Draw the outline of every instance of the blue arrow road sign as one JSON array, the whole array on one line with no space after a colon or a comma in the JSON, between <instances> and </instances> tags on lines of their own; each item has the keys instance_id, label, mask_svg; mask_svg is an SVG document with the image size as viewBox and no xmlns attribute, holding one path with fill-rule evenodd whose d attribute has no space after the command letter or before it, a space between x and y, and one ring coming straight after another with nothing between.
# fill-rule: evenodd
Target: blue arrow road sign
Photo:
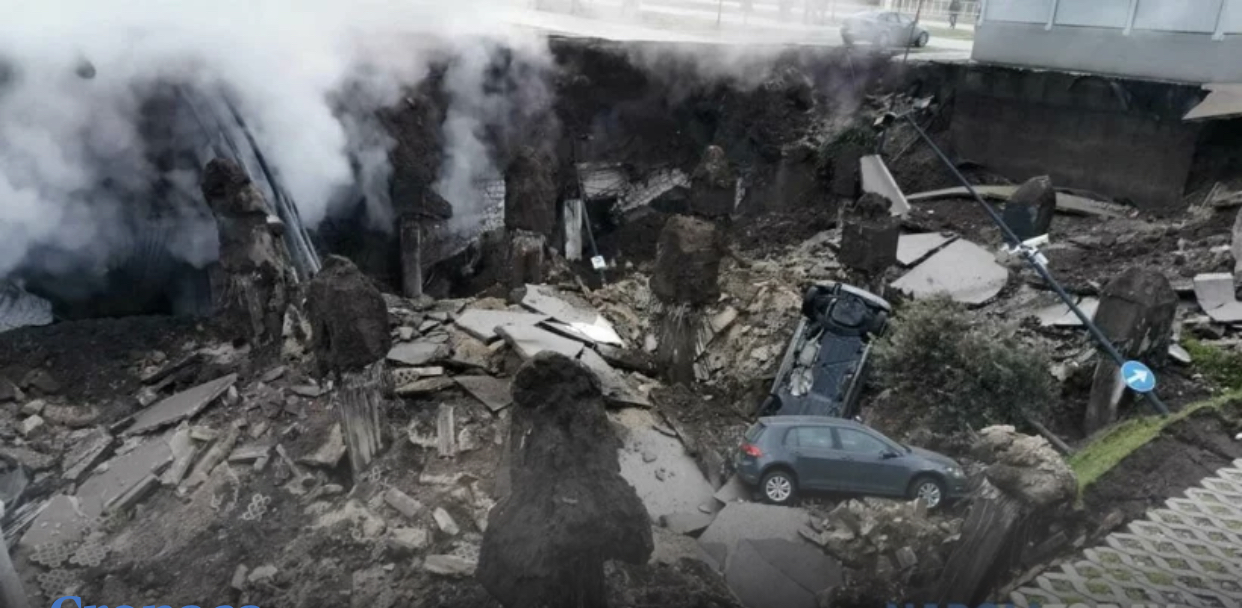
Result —
<instances>
[{"instance_id":1,"label":"blue arrow road sign","mask_svg":"<svg viewBox=\"0 0 1242 608\"><path fill-rule=\"evenodd\" d=\"M1139 393L1146 393L1152 391L1156 384L1156 379L1155 375L1147 366L1140 362L1131 360L1124 363L1121 369L1122 377L1127 387Z\"/></svg>"}]
</instances>

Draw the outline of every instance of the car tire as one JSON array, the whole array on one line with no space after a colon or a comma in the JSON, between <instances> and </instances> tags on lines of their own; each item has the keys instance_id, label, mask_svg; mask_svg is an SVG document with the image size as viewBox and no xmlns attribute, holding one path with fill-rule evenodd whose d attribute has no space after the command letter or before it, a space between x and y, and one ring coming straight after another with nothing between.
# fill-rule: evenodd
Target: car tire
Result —
<instances>
[{"instance_id":1,"label":"car tire","mask_svg":"<svg viewBox=\"0 0 1242 608\"><path fill-rule=\"evenodd\" d=\"M917 48L923 48L927 46L929 42L929 32L922 32L917 39L916 44Z\"/></svg>"},{"instance_id":2,"label":"car tire","mask_svg":"<svg viewBox=\"0 0 1242 608\"><path fill-rule=\"evenodd\" d=\"M797 494L797 484L795 478L789 471L782 469L774 469L763 476L759 485L759 490L765 502L776 505L789 505L795 502Z\"/></svg>"},{"instance_id":3,"label":"car tire","mask_svg":"<svg viewBox=\"0 0 1242 608\"><path fill-rule=\"evenodd\" d=\"M936 477L928 475L917 477L912 481L908 490L908 498L912 500L923 500L928 509L935 509L944 505L946 492L945 484Z\"/></svg>"}]
</instances>

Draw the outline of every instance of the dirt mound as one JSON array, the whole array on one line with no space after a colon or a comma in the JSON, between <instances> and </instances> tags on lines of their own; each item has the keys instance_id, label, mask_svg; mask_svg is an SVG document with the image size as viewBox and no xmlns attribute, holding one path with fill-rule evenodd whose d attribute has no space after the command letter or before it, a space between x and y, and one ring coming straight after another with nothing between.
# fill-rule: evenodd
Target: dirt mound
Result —
<instances>
[{"instance_id":1,"label":"dirt mound","mask_svg":"<svg viewBox=\"0 0 1242 608\"><path fill-rule=\"evenodd\" d=\"M361 369L383 358L392 344L388 326L388 309L380 292L349 260L335 256L327 258L324 268L310 283L308 299L316 350L321 370L348 371Z\"/></svg>"},{"instance_id":2,"label":"dirt mound","mask_svg":"<svg viewBox=\"0 0 1242 608\"><path fill-rule=\"evenodd\" d=\"M563 355L541 353L521 368L513 382L515 437L523 437L513 453L512 482L513 492L492 510L480 551L477 578L491 594L510 607L591 605L602 606L606 592L604 562L611 559L643 564L652 553L653 541L646 510L631 485L621 477L617 456L620 443L606 420L600 383L589 370Z\"/></svg>"},{"instance_id":3,"label":"dirt mound","mask_svg":"<svg viewBox=\"0 0 1242 608\"><path fill-rule=\"evenodd\" d=\"M546 156L529 147L524 147L518 151L505 171L505 227L511 230L526 230L540 234L551 240L556 237L557 187L551 162Z\"/></svg>"},{"instance_id":4,"label":"dirt mound","mask_svg":"<svg viewBox=\"0 0 1242 608\"><path fill-rule=\"evenodd\" d=\"M659 243L655 272L651 280L652 293L666 302L702 305L715 301L720 295L718 277L723 251L718 231L712 223L679 215L669 220L662 231Z\"/></svg>"}]
</instances>

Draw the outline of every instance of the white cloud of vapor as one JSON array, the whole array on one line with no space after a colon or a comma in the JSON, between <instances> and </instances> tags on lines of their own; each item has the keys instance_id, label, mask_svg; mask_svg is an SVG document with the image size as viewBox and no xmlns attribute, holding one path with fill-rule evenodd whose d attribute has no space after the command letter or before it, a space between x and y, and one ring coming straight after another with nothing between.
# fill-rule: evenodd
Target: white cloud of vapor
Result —
<instances>
[{"instance_id":1,"label":"white cloud of vapor","mask_svg":"<svg viewBox=\"0 0 1242 608\"><path fill-rule=\"evenodd\" d=\"M313 225L323 218L335 193L355 180L347 152L353 152L362 166L364 193L384 189L375 184L388 178L384 148L393 142L372 123L335 118L329 96L348 82L374 107L396 103L402 86L415 84L426 75L429 60L451 54L487 52L473 42L480 36L509 41L522 38L501 23L510 0L182 0L47 0L9 4L0 23L0 279L20 265L46 266L47 261L31 259L42 245L81 253L78 260L106 260L111 249L133 238L125 215L135 204L125 193L146 192L157 177L184 182L165 168L151 167L139 129L145 86L164 79L223 87L232 94L261 147L297 203L303 219ZM447 82L455 105L450 110L448 176L485 158L477 127L492 110L475 100L481 74ZM215 240L187 234L177 253L194 264L212 257ZM74 72L83 56L96 68L93 79L82 79ZM520 42L511 45L540 55L547 47Z\"/></svg>"}]
</instances>

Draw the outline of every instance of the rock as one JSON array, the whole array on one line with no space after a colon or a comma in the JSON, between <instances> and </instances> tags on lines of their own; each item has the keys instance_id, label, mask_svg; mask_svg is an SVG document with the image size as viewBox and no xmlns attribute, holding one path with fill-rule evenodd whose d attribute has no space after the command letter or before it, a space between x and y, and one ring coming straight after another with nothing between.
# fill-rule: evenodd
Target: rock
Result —
<instances>
[{"instance_id":1,"label":"rock","mask_svg":"<svg viewBox=\"0 0 1242 608\"><path fill-rule=\"evenodd\" d=\"M449 388L455 386L455 382L450 378L442 376L425 378L396 387L395 392L398 395L404 397L421 397L436 394Z\"/></svg>"},{"instance_id":2,"label":"rock","mask_svg":"<svg viewBox=\"0 0 1242 608\"><path fill-rule=\"evenodd\" d=\"M724 252L717 228L709 222L678 215L667 222L660 235L654 272L650 280L650 287L653 294L666 303L702 306L716 301L721 293L718 280L720 263Z\"/></svg>"},{"instance_id":3,"label":"rock","mask_svg":"<svg viewBox=\"0 0 1242 608\"><path fill-rule=\"evenodd\" d=\"M442 344L424 340L423 341L407 342L396 344L387 352L386 357L388 361L399 364L412 367L424 366L435 361L443 359L448 356L448 349Z\"/></svg>"},{"instance_id":4,"label":"rock","mask_svg":"<svg viewBox=\"0 0 1242 608\"><path fill-rule=\"evenodd\" d=\"M308 294L309 315L313 330L315 352L322 373L330 370L338 372L361 370L385 357L391 347L388 319L388 309L380 292L352 262L340 256L330 256L325 260L323 268L310 283Z\"/></svg>"},{"instance_id":5,"label":"rock","mask_svg":"<svg viewBox=\"0 0 1242 608\"><path fill-rule=\"evenodd\" d=\"M0 404L18 401L22 398L20 390L15 384L3 376L0 376Z\"/></svg>"},{"instance_id":6,"label":"rock","mask_svg":"<svg viewBox=\"0 0 1242 608\"><path fill-rule=\"evenodd\" d=\"M317 448L315 452L301 459L303 463L312 466L327 468L335 468L346 454L347 450L340 424L333 424L329 430L326 438L322 444Z\"/></svg>"},{"instance_id":7,"label":"rock","mask_svg":"<svg viewBox=\"0 0 1242 608\"><path fill-rule=\"evenodd\" d=\"M407 518L412 520L416 520L420 514L426 510L426 507L420 502L401 491L395 488L389 488L383 495L384 502Z\"/></svg>"},{"instance_id":8,"label":"rock","mask_svg":"<svg viewBox=\"0 0 1242 608\"><path fill-rule=\"evenodd\" d=\"M234 589L240 591L244 590L248 577L248 569L245 565L239 564L235 570L230 585Z\"/></svg>"},{"instance_id":9,"label":"rock","mask_svg":"<svg viewBox=\"0 0 1242 608\"><path fill-rule=\"evenodd\" d=\"M1178 301L1178 296L1163 273L1157 270L1135 266L1130 268L1103 287L1101 301L1093 320L1106 337L1110 339L1125 358L1145 358L1155 365L1161 365L1167 358ZM1123 390L1118 366L1112 359L1102 356L1097 364L1083 427L1089 434L1113 422L1123 399L1132 398L1132 393Z\"/></svg>"},{"instance_id":10,"label":"rock","mask_svg":"<svg viewBox=\"0 0 1242 608\"><path fill-rule=\"evenodd\" d=\"M1059 453L1044 438L1019 434L1012 426L993 426L982 429L972 450L973 455L981 461L990 463L985 472L986 477L997 489L1037 508L1044 508L1069 502L1076 498L1078 489L1076 477Z\"/></svg>"},{"instance_id":11,"label":"rock","mask_svg":"<svg viewBox=\"0 0 1242 608\"><path fill-rule=\"evenodd\" d=\"M44 427L44 419L37 415L32 415L22 420L17 430L24 437L28 438L32 436L38 431Z\"/></svg>"},{"instance_id":12,"label":"rock","mask_svg":"<svg viewBox=\"0 0 1242 608\"><path fill-rule=\"evenodd\" d=\"M423 569L428 572L442 576L459 577L468 577L474 574L477 567L476 563L461 557L450 555L430 555L423 561Z\"/></svg>"},{"instance_id":13,"label":"rock","mask_svg":"<svg viewBox=\"0 0 1242 608\"><path fill-rule=\"evenodd\" d=\"M406 326L398 327L398 338L403 341L408 341L412 340L415 335L416 330L414 328Z\"/></svg>"},{"instance_id":14,"label":"rock","mask_svg":"<svg viewBox=\"0 0 1242 608\"><path fill-rule=\"evenodd\" d=\"M918 558L914 551L909 547L902 547L896 552L895 556L902 570L912 568L918 563Z\"/></svg>"},{"instance_id":15,"label":"rock","mask_svg":"<svg viewBox=\"0 0 1242 608\"><path fill-rule=\"evenodd\" d=\"M100 410L92 406L79 406L45 405L40 414L45 420L51 423L72 428L81 428L93 425L101 416Z\"/></svg>"},{"instance_id":16,"label":"rock","mask_svg":"<svg viewBox=\"0 0 1242 608\"><path fill-rule=\"evenodd\" d=\"M448 512L442 508L436 508L433 513L433 517L439 529L450 536L455 536L460 533L460 529L458 525Z\"/></svg>"},{"instance_id":17,"label":"rock","mask_svg":"<svg viewBox=\"0 0 1242 608\"><path fill-rule=\"evenodd\" d=\"M858 271L873 274L879 273L896 264L900 229L900 221L887 217L882 219L864 220L847 220L842 227L841 247L838 258L843 265Z\"/></svg>"},{"instance_id":18,"label":"rock","mask_svg":"<svg viewBox=\"0 0 1242 608\"><path fill-rule=\"evenodd\" d=\"M259 583L271 581L275 577L279 570L274 566L269 564L255 568L254 570L250 572L248 579L250 583Z\"/></svg>"},{"instance_id":19,"label":"rock","mask_svg":"<svg viewBox=\"0 0 1242 608\"><path fill-rule=\"evenodd\" d=\"M391 528L388 535L387 543L390 548L400 553L413 553L420 552L430 546L431 540L429 532L424 528Z\"/></svg>"},{"instance_id":20,"label":"rock","mask_svg":"<svg viewBox=\"0 0 1242 608\"><path fill-rule=\"evenodd\" d=\"M42 413L46 405L46 402L40 399L36 399L28 402L22 406L20 413L27 416L38 415Z\"/></svg>"},{"instance_id":21,"label":"rock","mask_svg":"<svg viewBox=\"0 0 1242 608\"><path fill-rule=\"evenodd\" d=\"M1013 194L1005 205L1002 218L1006 225L1023 241L1042 235L1048 234L1057 205L1057 195L1050 178L1046 175L1029 179Z\"/></svg>"},{"instance_id":22,"label":"rock","mask_svg":"<svg viewBox=\"0 0 1242 608\"><path fill-rule=\"evenodd\" d=\"M61 389L60 385L47 370L39 368L29 371L23 378L21 382L22 387L28 389L37 389L41 394L48 395L57 394Z\"/></svg>"}]
</instances>

